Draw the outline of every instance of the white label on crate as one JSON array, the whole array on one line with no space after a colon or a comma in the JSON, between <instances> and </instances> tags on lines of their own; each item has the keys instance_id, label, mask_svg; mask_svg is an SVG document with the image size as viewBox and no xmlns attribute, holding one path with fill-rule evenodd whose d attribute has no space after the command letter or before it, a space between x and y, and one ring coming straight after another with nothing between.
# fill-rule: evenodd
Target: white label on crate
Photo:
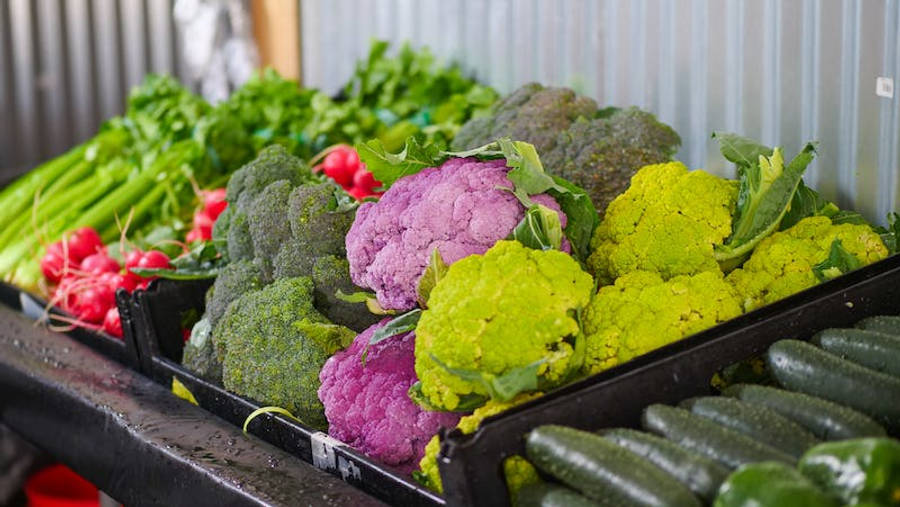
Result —
<instances>
[{"instance_id":1,"label":"white label on crate","mask_svg":"<svg viewBox=\"0 0 900 507\"><path fill-rule=\"evenodd\" d=\"M43 323L46 320L44 307L31 296L24 292L20 292L19 296L22 313L29 318Z\"/></svg>"},{"instance_id":2,"label":"white label on crate","mask_svg":"<svg viewBox=\"0 0 900 507\"><path fill-rule=\"evenodd\" d=\"M312 456L314 466L323 470L329 471L337 468L337 464L334 449L335 445L340 445L340 442L321 432L316 432L311 437Z\"/></svg>"},{"instance_id":3,"label":"white label on crate","mask_svg":"<svg viewBox=\"0 0 900 507\"><path fill-rule=\"evenodd\" d=\"M338 460L338 466L342 479L346 481L351 478L358 481L361 480L361 475L359 467L354 462L339 455Z\"/></svg>"},{"instance_id":4,"label":"white label on crate","mask_svg":"<svg viewBox=\"0 0 900 507\"><path fill-rule=\"evenodd\" d=\"M892 78L886 77L877 77L876 82L876 95L882 97L889 98L889 99L893 98L894 90L894 83Z\"/></svg>"}]
</instances>

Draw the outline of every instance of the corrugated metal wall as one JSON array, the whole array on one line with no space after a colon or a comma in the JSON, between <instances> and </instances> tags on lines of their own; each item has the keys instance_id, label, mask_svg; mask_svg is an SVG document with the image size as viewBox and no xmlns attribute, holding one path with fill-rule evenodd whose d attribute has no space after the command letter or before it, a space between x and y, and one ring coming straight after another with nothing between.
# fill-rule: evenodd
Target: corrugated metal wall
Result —
<instances>
[{"instance_id":1,"label":"corrugated metal wall","mask_svg":"<svg viewBox=\"0 0 900 507\"><path fill-rule=\"evenodd\" d=\"M429 45L438 56L459 60L479 78L505 92L528 81L571 86L609 105L636 105L647 108L678 130L685 143L678 157L692 167L702 167L727 175L725 164L709 136L712 130L731 130L784 146L791 155L808 139L819 139L820 154L806 180L843 205L854 205L872 218L881 219L887 211L898 208L898 147L900 143L899 100L875 96L877 76L896 78L900 68L898 0L312 0L301 0L303 77L308 84L334 90L350 76L354 60L364 54L372 37Z\"/></svg>"},{"instance_id":2,"label":"corrugated metal wall","mask_svg":"<svg viewBox=\"0 0 900 507\"><path fill-rule=\"evenodd\" d=\"M184 76L172 14L172 0L0 0L0 181L12 175L12 170L25 168L60 153L94 134L102 121L122 112L129 89L141 81L147 72L163 72Z\"/></svg>"}]
</instances>

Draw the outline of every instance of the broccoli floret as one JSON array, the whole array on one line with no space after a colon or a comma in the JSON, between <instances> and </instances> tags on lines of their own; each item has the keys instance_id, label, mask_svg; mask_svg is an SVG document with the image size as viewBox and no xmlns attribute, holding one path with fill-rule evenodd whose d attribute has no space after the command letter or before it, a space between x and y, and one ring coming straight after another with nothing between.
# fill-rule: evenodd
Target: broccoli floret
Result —
<instances>
[{"instance_id":1,"label":"broccoli floret","mask_svg":"<svg viewBox=\"0 0 900 507\"><path fill-rule=\"evenodd\" d=\"M255 159L249 162L233 173L226 187L226 201L240 211L246 211L248 205L270 184L279 180L288 180L294 187L304 182L315 181L316 178L301 160L289 154L283 146L276 144L262 150Z\"/></svg>"},{"instance_id":2,"label":"broccoli floret","mask_svg":"<svg viewBox=\"0 0 900 507\"><path fill-rule=\"evenodd\" d=\"M582 315L586 344L585 373L593 374L611 367L742 314L738 296L719 271L706 271L693 276L676 276L665 282L657 273L636 271L616 279L615 284L601 288Z\"/></svg>"},{"instance_id":3,"label":"broccoli floret","mask_svg":"<svg viewBox=\"0 0 900 507\"><path fill-rule=\"evenodd\" d=\"M567 179L585 189L602 215L609 203L628 185L629 178L643 165L668 161L677 151L681 141L677 133L670 127L656 120L654 116L636 108L600 110L592 99L578 95L569 88L546 88L533 82L520 88L494 105L491 116L472 119L459 130L452 144L454 150L462 151L481 146L504 136L534 144L547 171Z\"/></svg>"},{"instance_id":4,"label":"broccoli floret","mask_svg":"<svg viewBox=\"0 0 900 507\"><path fill-rule=\"evenodd\" d=\"M704 271L718 271L719 267L714 254L714 245L720 245L732 232L732 214L737 200L738 183L709 174L701 170L689 171L680 161L643 167L632 179L630 187L611 203L603 220L594 233L591 244L592 253L588 260L588 266L601 283L608 284L618 277L637 270L652 271L666 279L680 275L690 275Z\"/></svg>"},{"instance_id":5,"label":"broccoli floret","mask_svg":"<svg viewBox=\"0 0 900 507\"><path fill-rule=\"evenodd\" d=\"M279 180L268 185L249 206L247 210L247 222L253 245L253 252L266 280L272 278L272 262L282 245L291 238L291 227L285 212L293 187L288 180Z\"/></svg>"},{"instance_id":6,"label":"broccoli floret","mask_svg":"<svg viewBox=\"0 0 900 507\"><path fill-rule=\"evenodd\" d=\"M484 403L485 399L507 397L521 391L547 388L565 383L580 367L574 345L575 339L581 331L575 314L588 304L593 284L591 277L582 271L574 259L561 251L529 249L516 241L500 241L483 255L473 255L453 263L431 292L427 309L423 311L416 330L416 372L421 382L421 394L427 405L445 410L470 409ZM529 380L530 384L497 386L494 382L499 377L524 370L533 369L531 374L517 376L517 380Z\"/></svg>"},{"instance_id":7,"label":"broccoli floret","mask_svg":"<svg viewBox=\"0 0 900 507\"><path fill-rule=\"evenodd\" d=\"M223 363L223 385L229 390L267 404L284 408L312 427L323 428L327 426L323 407L317 396L320 370L327 359L336 352L350 344L355 335L350 329L332 324L313 307L313 281L306 276L276 281L260 290L248 293L231 303L223 317L212 331L217 354Z\"/></svg>"},{"instance_id":8,"label":"broccoli floret","mask_svg":"<svg viewBox=\"0 0 900 507\"><path fill-rule=\"evenodd\" d=\"M308 255L334 255L345 256L345 237L355 217L355 208L342 206L337 197L342 191L333 183L327 182L316 185L304 185L296 188L289 198L288 215L293 238L308 245Z\"/></svg>"},{"instance_id":9,"label":"broccoli floret","mask_svg":"<svg viewBox=\"0 0 900 507\"><path fill-rule=\"evenodd\" d=\"M464 434L470 434L475 432L483 419L500 413L518 405L539 397L542 393L531 393L529 394L521 394L509 401L503 402L492 400L477 409L471 414L461 418L456 428ZM419 464L419 470L413 474L417 481L433 491L443 492L441 479L438 468L437 458L440 448L440 442L439 435L434 435L425 447L425 454ZM513 456L508 459L515 459L508 469L507 462L504 462L504 470L510 490L516 490L533 480L527 468L522 463L528 464L522 457Z\"/></svg>"},{"instance_id":10,"label":"broccoli floret","mask_svg":"<svg viewBox=\"0 0 900 507\"><path fill-rule=\"evenodd\" d=\"M212 327L216 326L231 302L249 292L261 289L264 285L260 271L251 261L244 260L230 263L223 268L218 275L212 287L208 290L206 298L206 307L204 317Z\"/></svg>"},{"instance_id":11,"label":"broccoli floret","mask_svg":"<svg viewBox=\"0 0 900 507\"><path fill-rule=\"evenodd\" d=\"M227 248L228 258L231 262L243 260L250 260L254 258L254 254L253 243L249 228L249 225L246 213L239 211L235 211L232 215L230 221L230 226L227 233Z\"/></svg>"},{"instance_id":12,"label":"broccoli floret","mask_svg":"<svg viewBox=\"0 0 900 507\"><path fill-rule=\"evenodd\" d=\"M359 290L351 281L349 273L349 264L347 260L333 255L317 258L311 272L311 276L315 285L314 296L316 309L334 323L342 325L359 332L365 329L379 321L379 316L370 313L358 303L348 303L337 298L336 294L338 290L346 294L350 294Z\"/></svg>"},{"instance_id":13,"label":"broccoli floret","mask_svg":"<svg viewBox=\"0 0 900 507\"><path fill-rule=\"evenodd\" d=\"M228 206L220 213L213 226L211 233L211 239L216 246L219 252L227 255L229 228L230 230L232 216L234 213L234 207Z\"/></svg>"},{"instance_id":14,"label":"broccoli floret","mask_svg":"<svg viewBox=\"0 0 900 507\"><path fill-rule=\"evenodd\" d=\"M889 253L880 236L869 225L849 223L834 225L829 217L817 216L801 220L795 225L783 231L775 233L760 242L750 257L741 268L731 272L727 278L741 296L745 312L776 301L815 285L820 282L814 268L827 260L832 249L839 248L856 259L857 268L887 257ZM843 270L832 273L826 268L821 276L828 278L841 274Z\"/></svg>"},{"instance_id":15,"label":"broccoli floret","mask_svg":"<svg viewBox=\"0 0 900 507\"><path fill-rule=\"evenodd\" d=\"M212 326L207 318L202 318L193 326L189 340L184 345L182 363L187 369L206 380L218 384L222 384L222 364L217 356L212 337Z\"/></svg>"}]
</instances>

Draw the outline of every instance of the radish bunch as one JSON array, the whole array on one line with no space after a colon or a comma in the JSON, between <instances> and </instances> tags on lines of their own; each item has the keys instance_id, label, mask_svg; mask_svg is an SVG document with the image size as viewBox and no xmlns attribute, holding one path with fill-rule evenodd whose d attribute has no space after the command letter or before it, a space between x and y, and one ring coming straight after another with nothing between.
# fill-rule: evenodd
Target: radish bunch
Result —
<instances>
[{"instance_id":1,"label":"radish bunch","mask_svg":"<svg viewBox=\"0 0 900 507\"><path fill-rule=\"evenodd\" d=\"M320 171L340 185L350 195L359 201L367 197L378 197L383 192L376 192L375 189L380 188L383 184L375 180L372 174L361 161L357 153L352 147L345 145L338 145L326 150L327 154L322 163L313 168L316 173Z\"/></svg>"},{"instance_id":2,"label":"radish bunch","mask_svg":"<svg viewBox=\"0 0 900 507\"><path fill-rule=\"evenodd\" d=\"M215 222L218 217L224 210L228 206L225 200L226 188L219 188L212 190L203 190L199 191L203 204L202 208L196 211L193 216L193 226L186 236L186 243L190 244L199 241L206 241L211 239L212 229Z\"/></svg>"},{"instance_id":3,"label":"radish bunch","mask_svg":"<svg viewBox=\"0 0 900 507\"><path fill-rule=\"evenodd\" d=\"M51 304L59 305L62 309L74 316L73 324L88 328L101 330L115 337L122 337L121 321L115 302L115 292L120 288L130 292L138 288L145 289L151 278L141 277L132 272L132 268L169 268L169 257L160 251L152 250L147 251L133 250L126 255L124 268L109 255L96 230L89 227L83 227L63 237L60 241L50 244L40 263L42 273L51 287Z\"/></svg>"}]
</instances>

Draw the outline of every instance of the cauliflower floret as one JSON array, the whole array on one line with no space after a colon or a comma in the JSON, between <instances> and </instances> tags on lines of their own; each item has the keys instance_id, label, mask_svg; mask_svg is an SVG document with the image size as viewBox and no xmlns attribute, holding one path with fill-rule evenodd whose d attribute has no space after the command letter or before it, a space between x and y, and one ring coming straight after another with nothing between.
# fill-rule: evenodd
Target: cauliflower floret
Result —
<instances>
[{"instance_id":1,"label":"cauliflower floret","mask_svg":"<svg viewBox=\"0 0 900 507\"><path fill-rule=\"evenodd\" d=\"M602 283L608 284L620 276L638 270L656 272L665 279L680 275L690 275L705 271L718 271L719 267L714 255L714 246L722 243L732 232L732 213L736 203L738 182L723 179L700 170L690 171L680 162L644 166L632 179L628 190L616 198L607 209L604 219L594 233L588 266Z\"/></svg>"},{"instance_id":2,"label":"cauliflower floret","mask_svg":"<svg viewBox=\"0 0 900 507\"><path fill-rule=\"evenodd\" d=\"M415 339L414 333L401 334L369 347L365 363L361 357L374 332L385 325L390 319L384 319L358 335L351 346L328 359L318 376L321 382L318 395L324 406L329 425L329 434L377 460L399 468L406 473L411 473L424 455L426 442L442 427L456 426L460 416L454 413L425 411L412 402L407 393L410 386L416 381L413 350Z\"/></svg>"},{"instance_id":3,"label":"cauliflower floret","mask_svg":"<svg viewBox=\"0 0 900 507\"><path fill-rule=\"evenodd\" d=\"M469 255L483 253L496 242L507 237L524 216L525 208L512 193L496 187L513 187L507 176L506 160L479 161L467 158L448 159L441 167L426 169L414 175L398 179L377 203L368 202L361 205L346 239L346 246L352 280L358 286L374 290L380 305L386 309L406 310L416 306L416 286L425 269L433 248L438 249L445 263L450 264ZM566 220L555 200L545 194L530 197L535 202L559 212L562 226L566 226Z\"/></svg>"},{"instance_id":4,"label":"cauliflower floret","mask_svg":"<svg viewBox=\"0 0 900 507\"><path fill-rule=\"evenodd\" d=\"M464 434L474 433L485 418L501 413L515 406L540 397L543 393L531 393L529 394L522 394L507 402L501 402L493 400L475 410L472 414L462 417L456 427ZM441 493L443 490L437 462L437 458L440 448L440 440L438 435L434 435L426 446L424 455L419 464L419 470L413 474L416 480L428 488ZM504 462L504 469L509 489L516 492L525 485L530 484L533 480L532 473L537 476L536 472L526 460L518 456L512 456Z\"/></svg>"},{"instance_id":5,"label":"cauliflower floret","mask_svg":"<svg viewBox=\"0 0 900 507\"><path fill-rule=\"evenodd\" d=\"M454 410L491 396L484 384L452 373L447 369L462 369L490 378L543 361L536 370L540 388L562 384L577 365L572 364L574 339L581 333L575 313L587 305L592 289L592 280L569 255L559 251L529 249L515 241L500 241L483 255L473 255L451 265L446 274L436 285L418 323L415 352L417 374L421 382L421 394L431 406Z\"/></svg>"},{"instance_id":6,"label":"cauliflower floret","mask_svg":"<svg viewBox=\"0 0 900 507\"><path fill-rule=\"evenodd\" d=\"M839 240L843 249L853 255L863 266L886 257L889 253L880 236L867 225L847 224L834 225L828 217L820 216L804 219L788 229L774 234L761 241L743 267L730 273L727 279L743 297L742 302L745 311L771 303L818 284L813 267L827 259L833 241Z\"/></svg>"},{"instance_id":7,"label":"cauliflower floret","mask_svg":"<svg viewBox=\"0 0 900 507\"><path fill-rule=\"evenodd\" d=\"M718 271L703 272L692 276L677 276L665 282L657 273L638 271L619 277L613 285L602 287L583 314L583 323L587 342L584 372L591 375L742 314L738 296Z\"/></svg>"}]
</instances>

